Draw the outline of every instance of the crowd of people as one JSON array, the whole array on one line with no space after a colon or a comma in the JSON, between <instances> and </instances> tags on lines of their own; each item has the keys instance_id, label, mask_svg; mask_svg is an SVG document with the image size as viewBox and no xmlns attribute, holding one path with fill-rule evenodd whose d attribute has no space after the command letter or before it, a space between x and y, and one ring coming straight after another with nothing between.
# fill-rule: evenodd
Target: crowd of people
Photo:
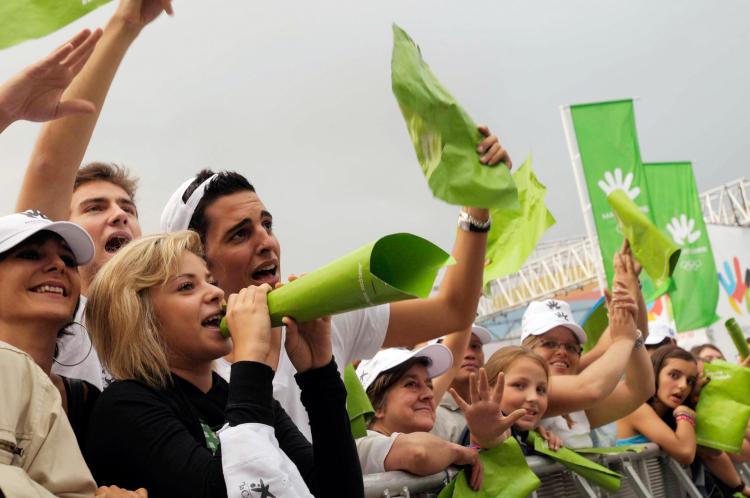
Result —
<instances>
[{"instance_id":1,"label":"crowd of people","mask_svg":"<svg viewBox=\"0 0 750 498\"><path fill-rule=\"evenodd\" d=\"M48 56L0 86L0 132L17 119L45 121L33 150L14 213L0 217L0 491L0 496L117 497L364 496L362 475L397 470L428 476L452 466L465 466L471 488L480 490L484 476L480 453L515 438L526 455L535 453L526 436L536 430L552 450L653 442L680 463L689 465L705 493L749 493L733 464L750 457L750 443L736 456L697 445L694 408L706 379L700 375L703 364L724 356L708 343L689 352L676 346L673 331L650 330L639 280L640 268L627 244L614 256L615 279L607 298L609 326L591 351L582 351L588 337L565 301L550 299L530 303L523 316L520 345L500 348L485 361L483 347L494 339L488 330L473 324L480 295L490 215L486 208L463 207L452 254L455 259L433 295L299 323L287 316L282 327L271 327L267 294L282 284L279 241L273 231L273 217L251 182L240 172L203 170L181 182L163 209L160 233L142 237L136 200L137 183L127 170L113 163L81 164L114 76L130 45L150 22L173 9L169 0L122 0L104 30L85 30ZM483 165L512 164L497 137L483 126L476 154ZM358 397L370 403L360 434L346 400ZM357 366L353 382L343 383L345 369ZM226 316L232 338L221 334L220 321Z\"/></svg>"}]
</instances>

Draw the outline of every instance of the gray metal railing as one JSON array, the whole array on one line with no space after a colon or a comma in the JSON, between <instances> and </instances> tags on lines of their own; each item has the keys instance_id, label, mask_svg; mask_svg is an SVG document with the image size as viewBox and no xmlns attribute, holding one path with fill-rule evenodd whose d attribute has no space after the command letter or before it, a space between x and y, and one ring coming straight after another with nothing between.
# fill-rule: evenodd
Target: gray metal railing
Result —
<instances>
[{"instance_id":1,"label":"gray metal railing","mask_svg":"<svg viewBox=\"0 0 750 498\"><path fill-rule=\"evenodd\" d=\"M682 497L699 498L700 494L687 471L678 463L663 453L657 446L652 444L645 450L639 453L628 453L613 455L591 455L591 459L622 474L621 488L614 494L609 494L562 466L548 459L537 456L528 457L527 461L531 469L540 477L542 484L530 497L535 498L555 498L582 497L597 498L608 496L623 498L663 498ZM435 498L442 486L456 473L452 470L426 477L417 477L404 472L390 472L368 475L364 478L366 498ZM750 476L750 468L745 464L738 467L743 476Z\"/></svg>"}]
</instances>

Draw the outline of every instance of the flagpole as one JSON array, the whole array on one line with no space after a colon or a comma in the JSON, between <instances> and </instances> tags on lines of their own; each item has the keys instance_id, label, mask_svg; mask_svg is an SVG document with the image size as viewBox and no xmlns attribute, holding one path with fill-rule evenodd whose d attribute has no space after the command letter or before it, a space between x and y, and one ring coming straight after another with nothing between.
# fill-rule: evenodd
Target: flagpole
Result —
<instances>
[{"instance_id":1,"label":"flagpole","mask_svg":"<svg viewBox=\"0 0 750 498\"><path fill-rule=\"evenodd\" d=\"M574 140L572 130L572 120L569 106L560 106L560 113L564 132L567 145L577 191L582 214L588 239L593 242L594 236L589 215L591 208L591 204L586 202L586 198L581 181L579 170L582 170L582 166L576 140ZM603 274L601 265L595 265L595 271L599 288L602 295L607 287L605 278ZM596 254L600 254L598 250Z\"/></svg>"}]
</instances>

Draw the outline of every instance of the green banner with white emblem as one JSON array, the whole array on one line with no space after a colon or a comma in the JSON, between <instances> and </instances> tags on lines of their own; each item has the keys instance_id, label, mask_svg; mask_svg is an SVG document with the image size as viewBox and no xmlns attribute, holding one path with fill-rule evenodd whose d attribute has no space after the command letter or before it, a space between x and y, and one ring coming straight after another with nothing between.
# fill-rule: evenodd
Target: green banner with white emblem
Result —
<instances>
[{"instance_id":1,"label":"green banner with white emblem","mask_svg":"<svg viewBox=\"0 0 750 498\"><path fill-rule=\"evenodd\" d=\"M707 327L719 319L716 313L719 288L717 273L711 245L703 218L701 205L691 163L685 162L644 164L645 171L651 203L651 211L653 219L658 228L670 236L674 242L682 249L679 261L672 276L676 289L669 292L678 332Z\"/></svg>"}]
</instances>

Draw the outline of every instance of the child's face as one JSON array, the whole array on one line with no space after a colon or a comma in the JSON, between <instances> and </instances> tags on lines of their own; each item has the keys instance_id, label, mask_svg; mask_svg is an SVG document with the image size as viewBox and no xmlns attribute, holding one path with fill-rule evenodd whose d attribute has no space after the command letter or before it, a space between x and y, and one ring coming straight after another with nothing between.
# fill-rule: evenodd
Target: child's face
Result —
<instances>
[{"instance_id":1,"label":"child's face","mask_svg":"<svg viewBox=\"0 0 750 498\"><path fill-rule=\"evenodd\" d=\"M546 410L548 401L547 394L548 379L545 371L539 363L529 358L522 357L513 362L505 371L505 386L501 403L501 409L503 413L508 414L517 409L522 408L526 409L527 414L516 422L515 427L523 431L533 429L542 417Z\"/></svg>"}]
</instances>

